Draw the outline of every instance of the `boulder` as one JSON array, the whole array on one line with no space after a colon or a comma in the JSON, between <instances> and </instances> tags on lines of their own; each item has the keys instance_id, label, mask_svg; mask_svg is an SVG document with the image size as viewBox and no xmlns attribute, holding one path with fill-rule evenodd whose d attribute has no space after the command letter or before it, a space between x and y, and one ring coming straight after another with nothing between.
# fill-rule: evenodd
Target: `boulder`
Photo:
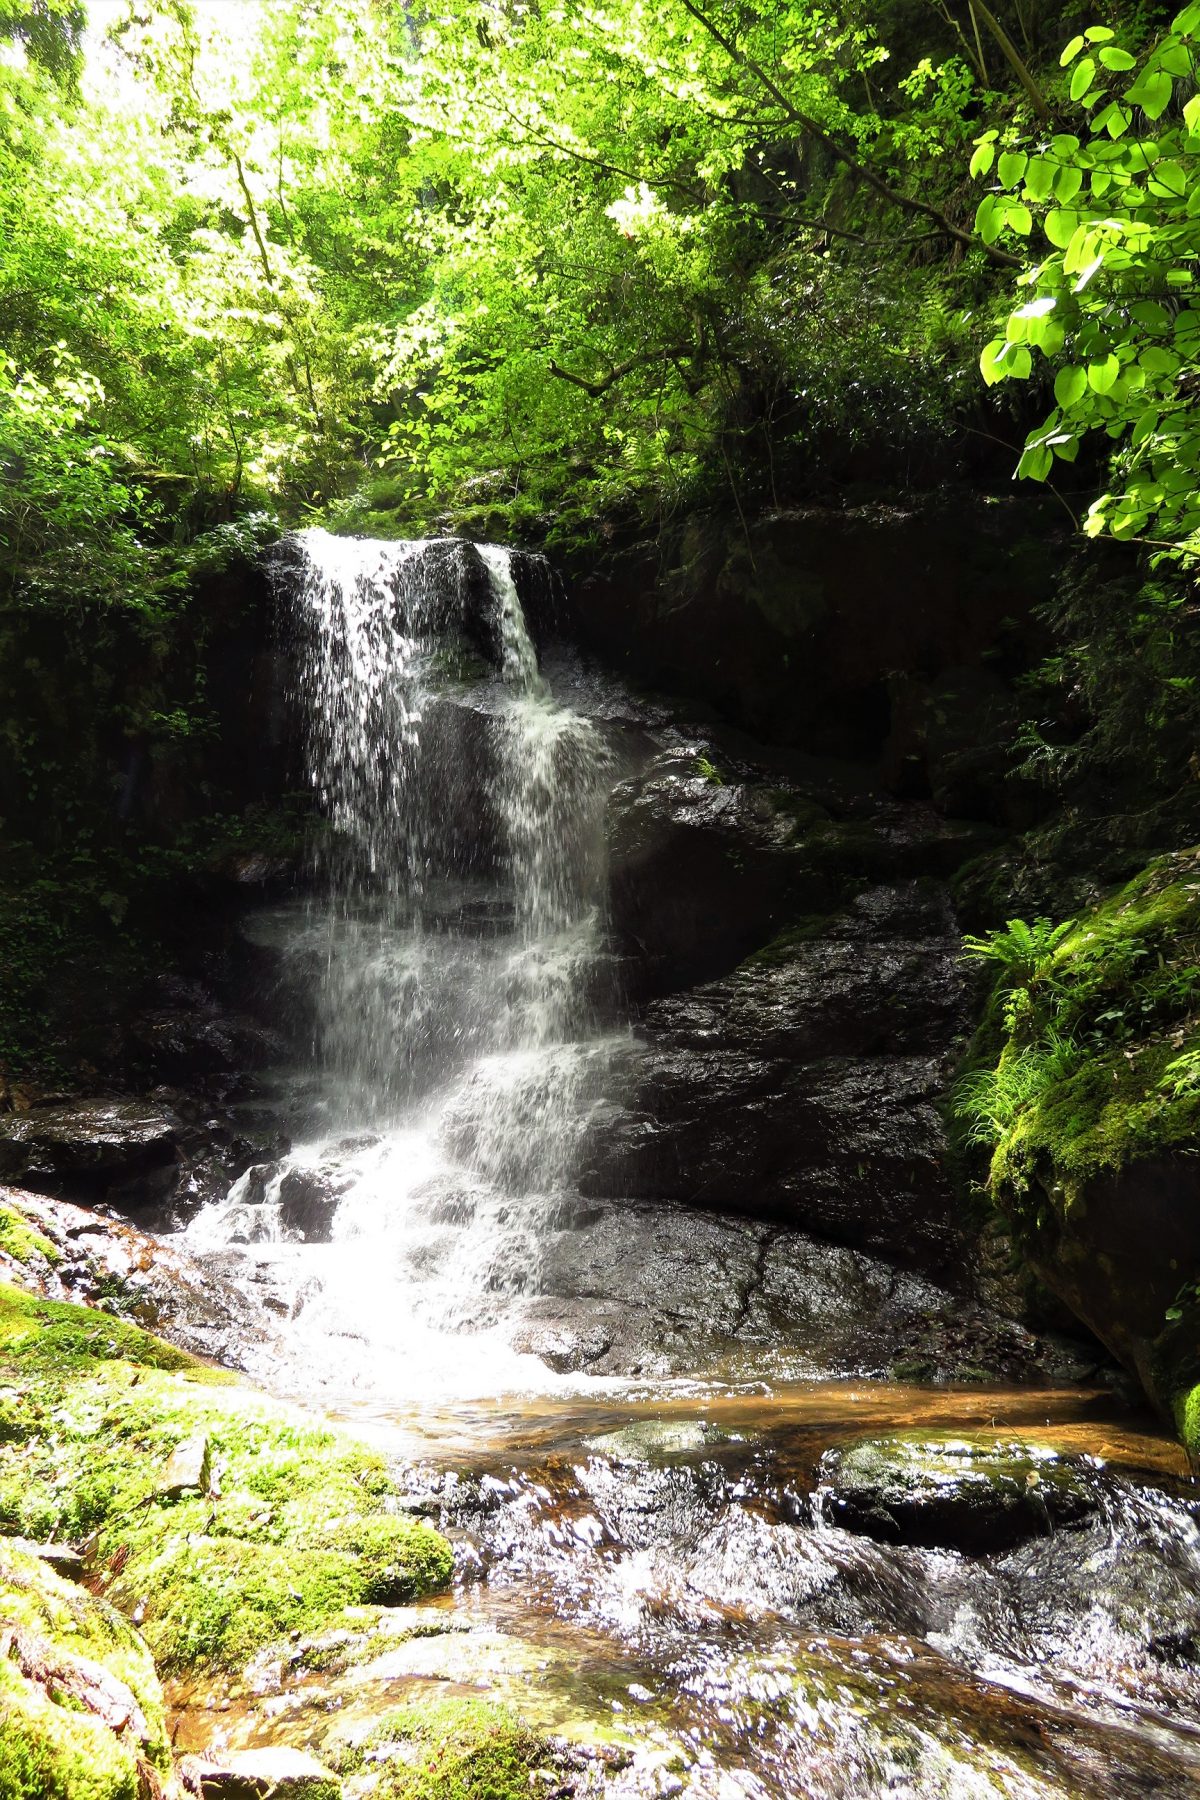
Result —
<instances>
[{"instance_id":1,"label":"boulder","mask_svg":"<svg viewBox=\"0 0 1200 1800\"><path fill-rule=\"evenodd\" d=\"M820 1464L817 1505L826 1522L887 1542L951 1549L974 1555L1002 1552L1031 1537L1087 1523L1102 1507L1096 1470L1081 1460L1060 1456L1047 1446L977 1435L931 1439L912 1435L871 1440L827 1451Z\"/></svg>"},{"instance_id":2,"label":"boulder","mask_svg":"<svg viewBox=\"0 0 1200 1800\"><path fill-rule=\"evenodd\" d=\"M19 1219L45 1248L42 1256L7 1260L0 1245L0 1272L3 1278L49 1299L119 1307L123 1314L192 1352L263 1377L278 1364L281 1348L275 1331L243 1279L227 1280L212 1259L190 1256L178 1243L157 1237L71 1202L0 1186L0 1208Z\"/></svg>"},{"instance_id":3,"label":"boulder","mask_svg":"<svg viewBox=\"0 0 1200 1800\"><path fill-rule=\"evenodd\" d=\"M178 1162L180 1122L174 1112L152 1101L111 1098L74 1101L68 1104L36 1107L25 1113L0 1115L0 1178L43 1181L67 1179L107 1185Z\"/></svg>"},{"instance_id":4,"label":"boulder","mask_svg":"<svg viewBox=\"0 0 1200 1800\"><path fill-rule=\"evenodd\" d=\"M335 1170L320 1168L294 1168L284 1175L279 1187L280 1222L289 1235L308 1243L327 1243L331 1239L333 1218L344 1192L353 1182L353 1176L342 1167L335 1166Z\"/></svg>"}]
</instances>

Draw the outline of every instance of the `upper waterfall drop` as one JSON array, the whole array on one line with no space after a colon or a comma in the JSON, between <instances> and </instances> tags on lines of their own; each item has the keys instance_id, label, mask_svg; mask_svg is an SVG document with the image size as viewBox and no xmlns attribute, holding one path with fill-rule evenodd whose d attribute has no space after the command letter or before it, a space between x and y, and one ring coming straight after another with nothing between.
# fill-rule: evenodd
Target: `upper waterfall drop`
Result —
<instances>
[{"instance_id":1,"label":"upper waterfall drop","mask_svg":"<svg viewBox=\"0 0 1200 1800\"><path fill-rule=\"evenodd\" d=\"M521 600L521 579L538 565L502 547L448 539L391 543L339 538L313 529L295 536L281 580L292 626L305 769L324 819L309 898L280 918L284 954L311 1024L313 1097L304 1137L279 1164L252 1171L192 1223L192 1239L207 1246L253 1245L288 1287L297 1340L341 1350L334 1379L353 1386L402 1355L485 1371L488 1383L506 1366L499 1332L509 1300L537 1293L544 1242L571 1203L574 1156L591 1107L602 1095L612 1037L595 1018L596 963L603 944L603 812L613 759L598 723L566 704L543 674Z\"/></svg>"}]
</instances>

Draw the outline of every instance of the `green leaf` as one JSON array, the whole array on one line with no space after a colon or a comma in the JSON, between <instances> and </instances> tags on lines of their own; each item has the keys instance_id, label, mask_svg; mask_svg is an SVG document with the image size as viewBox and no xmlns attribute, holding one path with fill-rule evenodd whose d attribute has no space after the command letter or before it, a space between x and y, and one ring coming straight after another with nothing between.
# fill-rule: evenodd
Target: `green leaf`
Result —
<instances>
[{"instance_id":1,"label":"green leaf","mask_svg":"<svg viewBox=\"0 0 1200 1800\"><path fill-rule=\"evenodd\" d=\"M1003 225L1003 215L1000 209L995 195L989 194L984 197L977 209L975 220L975 229L986 245L994 243L998 237Z\"/></svg>"},{"instance_id":2,"label":"green leaf","mask_svg":"<svg viewBox=\"0 0 1200 1800\"><path fill-rule=\"evenodd\" d=\"M991 341L983 350L980 357L980 369L985 385L992 386L1005 377L1009 372L1008 368L1001 366L1001 361L1006 357L1009 347L1005 339L998 338Z\"/></svg>"},{"instance_id":3,"label":"green leaf","mask_svg":"<svg viewBox=\"0 0 1200 1800\"><path fill-rule=\"evenodd\" d=\"M1149 186L1152 193L1158 193L1171 197L1179 198L1187 194L1189 186L1189 178L1187 173L1179 162L1172 159L1163 159L1154 164L1149 177Z\"/></svg>"},{"instance_id":4,"label":"green leaf","mask_svg":"<svg viewBox=\"0 0 1200 1800\"><path fill-rule=\"evenodd\" d=\"M1059 209L1046 214L1042 222L1045 233L1049 241L1057 248L1065 250L1070 243L1079 225L1079 215L1076 211Z\"/></svg>"},{"instance_id":5,"label":"green leaf","mask_svg":"<svg viewBox=\"0 0 1200 1800\"><path fill-rule=\"evenodd\" d=\"M1081 33L1071 38L1060 56L1060 65L1066 68L1084 46L1086 39Z\"/></svg>"},{"instance_id":6,"label":"green leaf","mask_svg":"<svg viewBox=\"0 0 1200 1800\"><path fill-rule=\"evenodd\" d=\"M1095 61L1090 57L1085 57L1075 68L1070 85L1070 98L1075 101L1082 100L1091 87L1095 74Z\"/></svg>"},{"instance_id":7,"label":"green leaf","mask_svg":"<svg viewBox=\"0 0 1200 1800\"><path fill-rule=\"evenodd\" d=\"M1054 182L1054 192L1057 199L1062 205L1068 205L1079 193L1083 184L1083 171L1075 165L1068 165L1058 169Z\"/></svg>"},{"instance_id":8,"label":"green leaf","mask_svg":"<svg viewBox=\"0 0 1200 1800\"><path fill-rule=\"evenodd\" d=\"M1088 391L1088 374L1085 368L1074 365L1069 365L1059 370L1055 379L1054 392L1056 402L1065 411L1075 407Z\"/></svg>"},{"instance_id":9,"label":"green leaf","mask_svg":"<svg viewBox=\"0 0 1200 1800\"><path fill-rule=\"evenodd\" d=\"M1149 119L1157 119L1165 110L1173 95L1173 81L1170 75L1162 71L1146 70L1126 93L1126 99L1140 107Z\"/></svg>"},{"instance_id":10,"label":"green leaf","mask_svg":"<svg viewBox=\"0 0 1200 1800\"><path fill-rule=\"evenodd\" d=\"M1185 126L1190 134L1200 133L1200 95L1196 95L1186 102L1183 111Z\"/></svg>"},{"instance_id":11,"label":"green leaf","mask_svg":"<svg viewBox=\"0 0 1200 1800\"><path fill-rule=\"evenodd\" d=\"M1099 60L1106 69L1117 71L1125 71L1136 66L1136 59L1126 50L1113 46L1107 46L1099 51Z\"/></svg>"},{"instance_id":12,"label":"green leaf","mask_svg":"<svg viewBox=\"0 0 1200 1800\"><path fill-rule=\"evenodd\" d=\"M1117 357L1110 352L1106 357L1090 363L1087 369L1087 379L1091 388L1100 394L1107 394L1116 381L1120 371L1120 365Z\"/></svg>"},{"instance_id":13,"label":"green leaf","mask_svg":"<svg viewBox=\"0 0 1200 1800\"><path fill-rule=\"evenodd\" d=\"M1008 151L1001 155L997 167L998 178L1002 187L1011 189L1020 181L1024 174L1029 160L1027 154L1023 152Z\"/></svg>"},{"instance_id":14,"label":"green leaf","mask_svg":"<svg viewBox=\"0 0 1200 1800\"><path fill-rule=\"evenodd\" d=\"M1147 373L1154 376L1174 375L1181 366L1180 358L1172 351L1161 346L1151 345L1140 350L1138 354L1138 362Z\"/></svg>"},{"instance_id":15,"label":"green leaf","mask_svg":"<svg viewBox=\"0 0 1200 1800\"><path fill-rule=\"evenodd\" d=\"M1053 452L1042 444L1028 446L1023 453L1017 467L1017 476L1043 482L1050 473L1053 465Z\"/></svg>"},{"instance_id":16,"label":"green leaf","mask_svg":"<svg viewBox=\"0 0 1200 1800\"><path fill-rule=\"evenodd\" d=\"M1109 42L1115 37L1115 33L1111 28L1102 26L1093 26L1086 29L1085 37L1091 43L1096 44Z\"/></svg>"},{"instance_id":17,"label":"green leaf","mask_svg":"<svg viewBox=\"0 0 1200 1800\"><path fill-rule=\"evenodd\" d=\"M1148 408L1140 414L1133 427L1131 434L1131 443L1136 447L1146 442L1157 430L1160 415L1157 409Z\"/></svg>"},{"instance_id":18,"label":"green leaf","mask_svg":"<svg viewBox=\"0 0 1200 1800\"><path fill-rule=\"evenodd\" d=\"M1188 78L1194 74L1194 64L1192 55L1184 45L1167 39L1155 53L1152 59L1153 66L1162 70L1174 78Z\"/></svg>"},{"instance_id":19,"label":"green leaf","mask_svg":"<svg viewBox=\"0 0 1200 1800\"><path fill-rule=\"evenodd\" d=\"M1028 207L1021 202L1009 202L1004 204L1003 210L1004 222L1009 229L1022 236L1029 236L1032 229L1032 216Z\"/></svg>"},{"instance_id":20,"label":"green leaf","mask_svg":"<svg viewBox=\"0 0 1200 1800\"><path fill-rule=\"evenodd\" d=\"M1042 157L1029 158L1025 176L1025 192L1027 197L1037 202L1042 202L1049 198L1055 187L1056 180L1060 172L1054 163Z\"/></svg>"},{"instance_id":21,"label":"green leaf","mask_svg":"<svg viewBox=\"0 0 1200 1800\"><path fill-rule=\"evenodd\" d=\"M995 143L989 140L978 143L970 162L969 169L971 176L977 178L987 174L991 168L995 158Z\"/></svg>"}]
</instances>

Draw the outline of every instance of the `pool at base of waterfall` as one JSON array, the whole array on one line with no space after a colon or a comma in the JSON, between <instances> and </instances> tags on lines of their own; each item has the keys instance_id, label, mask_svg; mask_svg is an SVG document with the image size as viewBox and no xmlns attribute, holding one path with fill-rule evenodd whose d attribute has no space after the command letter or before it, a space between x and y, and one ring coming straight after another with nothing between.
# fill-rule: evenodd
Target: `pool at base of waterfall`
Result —
<instances>
[{"instance_id":1,"label":"pool at base of waterfall","mask_svg":"<svg viewBox=\"0 0 1200 1800\"><path fill-rule=\"evenodd\" d=\"M263 1654L237 1680L174 1690L176 1741L182 1747L298 1745L335 1764L399 1708L460 1702L515 1709L558 1759L556 1792L617 1797L681 1794L699 1800L788 1796L973 1796L1190 1795L1200 1779L1200 1715L1186 1657L1200 1602L1194 1510L1177 1447L1116 1416L1108 1395L1030 1390L932 1390L869 1382L816 1382L747 1389L699 1379L657 1386L577 1384L575 1392L403 1408L350 1406L341 1414L403 1473L408 1507L441 1523L457 1548L454 1594L416 1606L362 1612L334 1631ZM878 1518L834 1523L845 1454L868 1449L891 1470ZM887 1529L904 1515L897 1496L922 1487L938 1495L931 1530ZM1010 1517L1035 1485L1071 1498L1055 1527L1055 1503ZM982 1517L998 1534L990 1551L975 1538Z\"/></svg>"}]
</instances>

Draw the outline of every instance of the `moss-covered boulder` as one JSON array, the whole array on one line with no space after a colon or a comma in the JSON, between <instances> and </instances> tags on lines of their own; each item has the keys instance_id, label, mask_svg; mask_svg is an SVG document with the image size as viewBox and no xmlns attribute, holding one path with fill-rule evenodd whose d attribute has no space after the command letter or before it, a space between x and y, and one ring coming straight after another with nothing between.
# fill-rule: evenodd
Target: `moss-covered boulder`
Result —
<instances>
[{"instance_id":1,"label":"moss-covered boulder","mask_svg":"<svg viewBox=\"0 0 1200 1800\"><path fill-rule=\"evenodd\" d=\"M109 1315L0 1287L0 1368L5 1426L0 1434L0 1529L32 1539L54 1539L84 1549L93 1585L137 1621L163 1672L241 1665L255 1651L296 1631L314 1631L349 1607L413 1600L447 1583L453 1555L442 1535L407 1512L382 1460L347 1435L228 1379L140 1330ZM194 1486L179 1473L191 1464ZM183 1455L202 1442L204 1455Z\"/></svg>"},{"instance_id":2,"label":"moss-covered boulder","mask_svg":"<svg viewBox=\"0 0 1200 1800\"><path fill-rule=\"evenodd\" d=\"M532 1792L571 1794L575 1784L564 1780L563 1750L529 1728L509 1709L489 1701L455 1699L423 1704L399 1706L356 1734L334 1729L322 1753L335 1768L347 1775L370 1769L376 1778L372 1791L383 1800L527 1800Z\"/></svg>"},{"instance_id":3,"label":"moss-covered boulder","mask_svg":"<svg viewBox=\"0 0 1200 1800\"><path fill-rule=\"evenodd\" d=\"M895 1436L828 1450L820 1466L819 1504L827 1521L886 1542L956 1549L972 1555L1001 1552L1030 1537L1088 1521L1100 1505L1094 1470L1041 1445L977 1435L958 1437Z\"/></svg>"},{"instance_id":4,"label":"moss-covered boulder","mask_svg":"<svg viewBox=\"0 0 1200 1800\"><path fill-rule=\"evenodd\" d=\"M150 1653L135 1631L112 1606L56 1575L43 1561L0 1538L0 1800L139 1800L176 1791L160 1686Z\"/></svg>"},{"instance_id":5,"label":"moss-covered boulder","mask_svg":"<svg viewBox=\"0 0 1200 1800\"><path fill-rule=\"evenodd\" d=\"M1081 917L1061 923L1015 921L973 944L978 955L999 969L994 991L959 1091L959 1108L975 1141L991 1145L989 1183L1028 1264L1139 1380L1162 1416L1177 1423L1188 1392L1200 1379L1200 1338L1183 1343L1178 1326L1200 1281L1200 848L1164 856Z\"/></svg>"}]
</instances>

